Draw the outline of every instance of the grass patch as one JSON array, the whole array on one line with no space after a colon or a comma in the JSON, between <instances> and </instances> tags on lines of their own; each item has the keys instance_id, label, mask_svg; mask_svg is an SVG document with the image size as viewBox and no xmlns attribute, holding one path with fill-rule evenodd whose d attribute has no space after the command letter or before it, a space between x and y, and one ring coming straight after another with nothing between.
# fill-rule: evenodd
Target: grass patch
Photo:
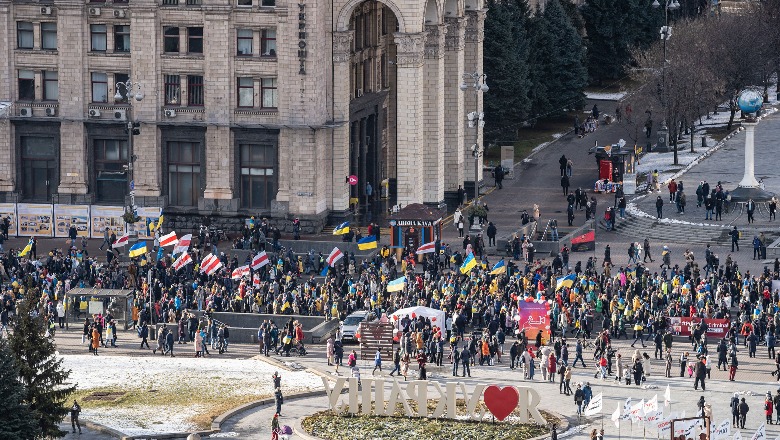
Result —
<instances>
[{"instance_id":1,"label":"grass patch","mask_svg":"<svg viewBox=\"0 0 780 440\"><path fill-rule=\"evenodd\" d=\"M405 416L398 410L391 416L381 416L341 414L328 410L316 413L302 420L301 425L308 433L327 440L358 439L385 440L396 440L400 431L410 438L454 438L463 439L508 438L520 440L536 437L550 432L548 427L543 425L514 423L510 420L520 414L516 409L504 422L495 422L464 420L421 418L410 418ZM461 398L456 401L458 415L465 415L465 404ZM559 423L558 418L542 410L542 415L549 422ZM430 413L436 406L435 401L429 401L428 408ZM414 411L416 406L414 401L408 401ZM482 409L482 402L478 406L478 411Z\"/></svg>"},{"instance_id":2,"label":"grass patch","mask_svg":"<svg viewBox=\"0 0 780 440\"><path fill-rule=\"evenodd\" d=\"M247 394L234 394L232 389L221 387L204 387L196 388L189 387L185 389L174 387L160 389L142 388L127 388L120 390L109 387L103 387L84 389L80 389L74 392L71 398L79 401L83 409L91 409L110 408L114 409L131 408L151 408L150 412L154 412L153 407L191 407L196 406L202 408L197 415L190 417L187 421L192 423L200 429L208 429L213 419L230 409L244 404L270 396ZM109 394L117 399L95 399L94 396L99 395ZM120 391L125 394L116 395Z\"/></svg>"},{"instance_id":3,"label":"grass patch","mask_svg":"<svg viewBox=\"0 0 780 440\"><path fill-rule=\"evenodd\" d=\"M553 135L560 133L564 133L573 128L573 124L575 113L571 113L565 116L557 118L539 120L533 127L522 127L517 130L517 135L513 136L513 131L507 131L502 137L506 139L498 139L490 144L485 152L485 165L490 165L494 166L498 164L500 160L500 147L507 145L514 145L515 149L515 154L514 161L519 162L526 158L539 144L551 141L555 139ZM507 139L512 137L516 139Z\"/></svg>"}]
</instances>

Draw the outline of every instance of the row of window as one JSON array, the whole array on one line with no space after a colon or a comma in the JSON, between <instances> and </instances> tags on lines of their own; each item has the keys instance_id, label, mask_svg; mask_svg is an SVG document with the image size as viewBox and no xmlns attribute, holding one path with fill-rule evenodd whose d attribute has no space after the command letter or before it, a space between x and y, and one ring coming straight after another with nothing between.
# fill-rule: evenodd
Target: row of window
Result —
<instances>
[{"instance_id":1,"label":"row of window","mask_svg":"<svg viewBox=\"0 0 780 440\"><path fill-rule=\"evenodd\" d=\"M237 0L237 6L246 7L251 7L255 3L261 6L268 7L275 7L275 0ZM189 6L198 6L202 5L202 0L162 0L162 4L165 6L173 6L181 4L185 4ZM106 3L108 0L89 0L89 3ZM128 3L128 0L112 0L113 3Z\"/></svg>"},{"instance_id":2,"label":"row of window","mask_svg":"<svg viewBox=\"0 0 780 440\"><path fill-rule=\"evenodd\" d=\"M260 108L273 109L278 107L277 78L265 78L257 79L249 77L238 77L237 82L237 106L244 108L254 108L258 102ZM182 105L182 96L186 95L186 105L197 107L205 105L204 77L200 75L185 75L165 74L164 79L165 105L176 106ZM18 70L19 101L32 101L39 99L46 101L58 101L58 75L56 71L41 71L39 75L44 87L40 98L35 97L36 72L31 70ZM108 72L91 72L90 76L91 88L91 103L107 103L114 99L111 90L111 84L119 82L127 82L129 75L121 73L114 73L110 79ZM120 87L119 91L123 98L122 101L126 101L126 90Z\"/></svg>"},{"instance_id":3,"label":"row of window","mask_svg":"<svg viewBox=\"0 0 780 440\"><path fill-rule=\"evenodd\" d=\"M269 209L277 189L276 166L276 148L270 144L238 144L237 149L239 168L239 194L241 207L247 209ZM198 198L202 197L203 189L201 185L203 172L202 144L198 142L166 141L167 191L170 206L197 206ZM56 192L59 175L58 149L52 137L22 136L21 141L22 174L21 181L25 199L35 201L50 201L52 194ZM97 203L123 204L128 191L127 175L124 169L128 159L128 145L125 139L94 139L93 145L95 196Z\"/></svg>"},{"instance_id":4,"label":"row of window","mask_svg":"<svg viewBox=\"0 0 780 440\"><path fill-rule=\"evenodd\" d=\"M90 24L90 51L95 52L107 52L111 46L115 53L130 53L130 25ZM204 46L204 32L203 27L181 27L165 26L163 30L163 49L165 53L203 54ZM257 32L252 29L237 29L236 36L237 56L251 56L255 54L255 35L258 34L260 43L260 57L276 57L276 29L263 29ZM19 21L17 25L17 49L35 49L35 26L33 22ZM41 49L48 50L57 50L57 22L41 22L39 28ZM113 44L110 44L109 36L113 37Z\"/></svg>"}]
</instances>

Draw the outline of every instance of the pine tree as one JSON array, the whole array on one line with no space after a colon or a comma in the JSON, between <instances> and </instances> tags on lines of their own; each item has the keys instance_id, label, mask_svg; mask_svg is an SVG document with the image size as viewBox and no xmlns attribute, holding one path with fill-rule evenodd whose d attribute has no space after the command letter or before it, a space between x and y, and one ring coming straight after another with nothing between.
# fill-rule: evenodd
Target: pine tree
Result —
<instances>
[{"instance_id":1,"label":"pine tree","mask_svg":"<svg viewBox=\"0 0 780 440\"><path fill-rule=\"evenodd\" d=\"M632 8L625 7L634 0L587 0L582 10L586 28L588 45L587 58L587 64L590 81L601 85L604 79L616 79L622 77L625 73L625 69L631 57L630 51L631 39L630 30L626 26L628 19L627 14Z\"/></svg>"},{"instance_id":2,"label":"pine tree","mask_svg":"<svg viewBox=\"0 0 780 440\"><path fill-rule=\"evenodd\" d=\"M534 18L531 28L531 36L532 46L530 59L533 75L532 93L533 111L537 117L560 115L569 109L582 108L585 97L583 91L587 81L587 70L585 66L585 54L582 39L569 18L559 0L552 0L547 3L542 14Z\"/></svg>"},{"instance_id":3,"label":"pine tree","mask_svg":"<svg viewBox=\"0 0 780 440\"><path fill-rule=\"evenodd\" d=\"M5 341L0 341L0 397L0 412L3 416L0 425L0 438L10 440L26 440L36 438L40 430L32 415L30 408L23 401L25 397L25 387L20 383L17 368L13 354Z\"/></svg>"},{"instance_id":4,"label":"pine tree","mask_svg":"<svg viewBox=\"0 0 780 440\"><path fill-rule=\"evenodd\" d=\"M71 373L62 369L62 359L56 358L54 342L45 335L47 326L44 317L35 313L35 307L40 299L40 292L36 289L30 289L26 298L20 301L17 314L13 322L14 331L9 340L9 346L16 360L16 364L19 369L19 378L24 388L24 403L28 405L32 413L32 419L37 423L40 436L49 437L61 437L66 434L58 426L70 410L64 404L68 397L77 387L63 385Z\"/></svg>"},{"instance_id":5,"label":"pine tree","mask_svg":"<svg viewBox=\"0 0 780 440\"><path fill-rule=\"evenodd\" d=\"M506 127L515 126L527 116L530 108L530 101L528 97L528 42L525 28L527 16L526 0L488 0L487 6L490 11L485 19L484 69L491 90L484 96L485 112L493 129L486 131L487 138L493 138Z\"/></svg>"}]
</instances>

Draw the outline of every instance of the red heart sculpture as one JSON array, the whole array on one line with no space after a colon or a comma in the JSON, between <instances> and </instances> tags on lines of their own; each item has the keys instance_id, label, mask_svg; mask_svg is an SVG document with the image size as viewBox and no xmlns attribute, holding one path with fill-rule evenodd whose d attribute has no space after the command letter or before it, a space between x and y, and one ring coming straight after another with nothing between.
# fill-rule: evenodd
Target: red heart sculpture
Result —
<instances>
[{"instance_id":1,"label":"red heart sculpture","mask_svg":"<svg viewBox=\"0 0 780 440\"><path fill-rule=\"evenodd\" d=\"M485 404L489 410L499 421L503 421L517 406L519 399L519 392L515 387L511 386L504 387L503 389L495 385L491 385L485 388L483 396Z\"/></svg>"}]
</instances>

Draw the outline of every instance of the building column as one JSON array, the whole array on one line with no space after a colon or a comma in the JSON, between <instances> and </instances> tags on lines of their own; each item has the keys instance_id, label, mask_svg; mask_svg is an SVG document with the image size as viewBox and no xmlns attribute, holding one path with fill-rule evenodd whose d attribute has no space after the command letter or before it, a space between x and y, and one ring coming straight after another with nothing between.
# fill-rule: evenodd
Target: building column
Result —
<instances>
[{"instance_id":1,"label":"building column","mask_svg":"<svg viewBox=\"0 0 780 440\"><path fill-rule=\"evenodd\" d=\"M212 7L205 16L204 40L209 42L204 55L205 77L205 93L208 109L205 115L207 125L206 140L206 162L205 166L206 182L203 198L199 203L199 209L235 212L238 208L238 199L234 194L236 177L235 170L235 151L229 126L232 114L231 98L234 94L235 89L233 85L235 81L232 65L230 14L230 9L226 7Z\"/></svg>"},{"instance_id":2,"label":"building column","mask_svg":"<svg viewBox=\"0 0 780 440\"><path fill-rule=\"evenodd\" d=\"M131 28L131 63L130 80L141 87L141 91L144 96L143 101L132 101L132 116L135 121L141 122L140 134L133 137L133 152L137 157L134 167L133 176L136 194L135 201L138 206L164 206L166 201L162 189L163 160L161 151L164 151L156 123L164 98L163 94L158 92L164 90L159 83L162 79L159 56L148 56L149 52L155 54L160 53L159 38L148 38L160 32L155 15L155 9L131 4L130 24ZM109 84L110 90L113 90L114 84Z\"/></svg>"},{"instance_id":3,"label":"building column","mask_svg":"<svg viewBox=\"0 0 780 440\"><path fill-rule=\"evenodd\" d=\"M0 161L0 200L9 201L12 199L15 192L16 172L16 150L14 147L14 133L13 126L8 118L0 118L0 157L6 157L10 159Z\"/></svg>"},{"instance_id":4,"label":"building column","mask_svg":"<svg viewBox=\"0 0 780 440\"><path fill-rule=\"evenodd\" d=\"M483 51L485 10L465 11L468 18L464 35L465 46L464 55L464 72L474 72L483 73ZM464 116L461 120L464 127L464 179L469 182L467 192L468 197L473 197L474 191L474 181L482 182L483 155L479 157L476 169L477 175L475 180L475 173L474 158L472 153L471 146L477 143L484 151L483 136L483 129L468 128L468 119ZM483 111L483 97L481 92L475 93L470 89L465 92L464 103L465 114L475 111L479 112Z\"/></svg>"},{"instance_id":5,"label":"building column","mask_svg":"<svg viewBox=\"0 0 780 440\"><path fill-rule=\"evenodd\" d=\"M62 198L55 197L55 202L68 203L85 203L84 197L75 198L74 195L86 195L88 187L87 182L87 166L88 162L83 120L85 112L85 104L82 99L85 86L89 83L84 64L72 61L85 59L84 44L65 44L61 36L61 40L58 46L58 76L59 98L58 112L60 117L60 179L58 191ZM58 35L67 36L77 41L83 40L83 6L74 7L62 5L58 7Z\"/></svg>"},{"instance_id":6,"label":"building column","mask_svg":"<svg viewBox=\"0 0 780 440\"><path fill-rule=\"evenodd\" d=\"M447 33L445 39L444 78L444 105L448 112L445 120L444 143L445 187L445 196L450 206L458 206L457 189L464 183L464 162L465 158L464 147L464 93L459 89L464 71L464 58L466 18L462 17L446 17Z\"/></svg>"},{"instance_id":7,"label":"building column","mask_svg":"<svg viewBox=\"0 0 780 440\"><path fill-rule=\"evenodd\" d=\"M397 101L404 104L397 109L397 182L398 204L403 207L410 204L423 202L423 185L419 183L428 178L424 175L423 160L423 104L424 100L423 79L425 32L417 33L394 33L397 48Z\"/></svg>"},{"instance_id":8,"label":"building column","mask_svg":"<svg viewBox=\"0 0 780 440\"><path fill-rule=\"evenodd\" d=\"M445 93L442 89L445 74L444 65L446 25L426 25L426 30L424 76L424 145L423 167L424 177L423 199L424 203L437 206L444 201L445 177L445 164L444 135L445 131L444 116L444 99Z\"/></svg>"},{"instance_id":9,"label":"building column","mask_svg":"<svg viewBox=\"0 0 780 440\"><path fill-rule=\"evenodd\" d=\"M329 202L330 208L336 218L349 210L349 187L345 180L349 173L350 146L349 131L350 72L351 45L354 37L354 31L334 32L333 45L333 54L332 58L334 74L333 95L333 112L332 119L335 126L332 137L330 198Z\"/></svg>"}]
</instances>

